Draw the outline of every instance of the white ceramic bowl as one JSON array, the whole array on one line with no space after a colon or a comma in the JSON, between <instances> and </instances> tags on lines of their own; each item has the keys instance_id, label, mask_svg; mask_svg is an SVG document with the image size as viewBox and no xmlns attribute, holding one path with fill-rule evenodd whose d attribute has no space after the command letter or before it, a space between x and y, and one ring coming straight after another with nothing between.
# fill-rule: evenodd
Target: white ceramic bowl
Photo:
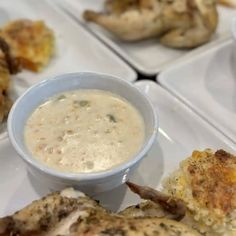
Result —
<instances>
[{"instance_id":1,"label":"white ceramic bowl","mask_svg":"<svg viewBox=\"0 0 236 236\"><path fill-rule=\"evenodd\" d=\"M153 107L147 98L136 88L130 83L118 78L108 75L93 73L86 73L80 73L64 74L51 79L46 80L30 88L16 101L11 110L8 119L8 130L11 143L20 156L28 165L29 172L40 181L50 186L50 188L55 190L63 188L67 186L72 186L90 194L106 191L116 187L126 181L137 167L139 163L151 147L156 137L158 126L158 122ZM27 148L24 141L24 128L27 120L36 107L48 100L48 98L56 94L66 91L74 90L77 89L98 89L110 91L123 97L126 99L138 109L143 117L145 124L145 141L139 152L130 160L109 170L101 172L72 174L73 173L64 173L50 168L36 160L30 153Z\"/></svg>"}]
</instances>

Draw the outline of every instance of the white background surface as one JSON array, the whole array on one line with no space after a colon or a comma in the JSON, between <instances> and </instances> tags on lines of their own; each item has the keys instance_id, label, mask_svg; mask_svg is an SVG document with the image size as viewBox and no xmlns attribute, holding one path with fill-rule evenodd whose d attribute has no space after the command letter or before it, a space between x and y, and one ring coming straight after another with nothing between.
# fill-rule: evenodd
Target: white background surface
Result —
<instances>
[{"instance_id":1,"label":"white background surface","mask_svg":"<svg viewBox=\"0 0 236 236\"><path fill-rule=\"evenodd\" d=\"M169 69L159 75L158 79L160 83L174 94L179 97L201 115L235 142L236 142L236 126L235 124L236 118L236 43L232 40L228 40L228 41L212 49L193 58L192 59L176 65Z\"/></svg>"}]
</instances>

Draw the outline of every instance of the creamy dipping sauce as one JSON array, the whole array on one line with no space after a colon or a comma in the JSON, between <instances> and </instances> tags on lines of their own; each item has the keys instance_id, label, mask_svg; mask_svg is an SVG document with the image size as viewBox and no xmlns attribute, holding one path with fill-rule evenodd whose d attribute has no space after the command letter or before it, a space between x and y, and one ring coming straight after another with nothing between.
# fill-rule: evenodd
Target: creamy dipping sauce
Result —
<instances>
[{"instance_id":1,"label":"creamy dipping sauce","mask_svg":"<svg viewBox=\"0 0 236 236\"><path fill-rule=\"evenodd\" d=\"M28 148L35 158L50 167L65 172L81 173L90 172L104 171L129 160L139 151L144 141L145 130L144 129L144 122L142 117L134 106L121 97L110 92L99 90L77 90L59 94L51 98L46 102L38 107L31 115L26 123L25 132L25 141Z\"/></svg>"}]
</instances>

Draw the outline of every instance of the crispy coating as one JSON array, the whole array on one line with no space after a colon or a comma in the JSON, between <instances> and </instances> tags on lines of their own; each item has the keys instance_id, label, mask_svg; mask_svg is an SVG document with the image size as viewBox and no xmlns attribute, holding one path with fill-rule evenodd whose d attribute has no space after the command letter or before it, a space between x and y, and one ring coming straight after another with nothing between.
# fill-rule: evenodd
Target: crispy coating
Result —
<instances>
[{"instance_id":1,"label":"crispy coating","mask_svg":"<svg viewBox=\"0 0 236 236\"><path fill-rule=\"evenodd\" d=\"M166 193L183 200L187 206L188 214L185 220L208 236L217 235L236 235L235 226L236 220L236 157L233 155L223 150L219 150L215 152L207 148L205 151L194 151L191 156L185 160L180 164L180 168L164 181L164 190Z\"/></svg>"},{"instance_id":2,"label":"crispy coating","mask_svg":"<svg viewBox=\"0 0 236 236\"><path fill-rule=\"evenodd\" d=\"M191 181L192 191L193 197L202 207L206 207L210 210L218 209L225 216L231 212L232 210L236 209L236 157L228 153L223 150L218 150L215 154L207 153L202 153L197 151L193 153L192 159L188 161L188 165L187 169L189 177Z\"/></svg>"},{"instance_id":3,"label":"crispy coating","mask_svg":"<svg viewBox=\"0 0 236 236\"><path fill-rule=\"evenodd\" d=\"M47 65L53 53L54 49L54 35L51 29L46 26L43 21L33 21L24 19L12 21L8 23L4 26L0 32L0 36L3 37L10 46L12 50L13 56L19 59L24 68L34 71L40 71L43 67Z\"/></svg>"}]
</instances>

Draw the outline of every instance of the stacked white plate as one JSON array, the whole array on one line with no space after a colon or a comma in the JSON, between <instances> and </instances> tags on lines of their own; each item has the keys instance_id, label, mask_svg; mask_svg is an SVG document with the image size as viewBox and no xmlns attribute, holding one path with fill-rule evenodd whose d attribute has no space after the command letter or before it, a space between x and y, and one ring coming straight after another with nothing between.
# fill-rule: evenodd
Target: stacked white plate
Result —
<instances>
[{"instance_id":1,"label":"stacked white plate","mask_svg":"<svg viewBox=\"0 0 236 236\"><path fill-rule=\"evenodd\" d=\"M119 40L115 37L110 34L105 30L98 26L84 22L82 15L86 9L90 9L98 11L102 11L105 0L55 0L55 3L59 6L68 14L76 19L93 33L99 38L107 45L118 54L126 61L140 72L147 75L154 75L163 70L167 69L171 65L173 65L176 61L181 59L186 56L190 57L194 57L200 51L205 51L209 49L212 44L218 44L225 38L229 37L230 33L230 23L233 16L236 15L236 10L220 6L218 7L219 13L219 23L217 31L211 42L195 50L176 50L162 46L156 39L133 43L129 43L123 42Z\"/></svg>"},{"instance_id":2,"label":"stacked white plate","mask_svg":"<svg viewBox=\"0 0 236 236\"><path fill-rule=\"evenodd\" d=\"M162 85L188 105L194 109L197 113L203 117L217 129L223 133L236 143L236 65L236 43L231 39L223 43L186 61L177 64L161 73L157 78L161 85Z\"/></svg>"}]
</instances>

